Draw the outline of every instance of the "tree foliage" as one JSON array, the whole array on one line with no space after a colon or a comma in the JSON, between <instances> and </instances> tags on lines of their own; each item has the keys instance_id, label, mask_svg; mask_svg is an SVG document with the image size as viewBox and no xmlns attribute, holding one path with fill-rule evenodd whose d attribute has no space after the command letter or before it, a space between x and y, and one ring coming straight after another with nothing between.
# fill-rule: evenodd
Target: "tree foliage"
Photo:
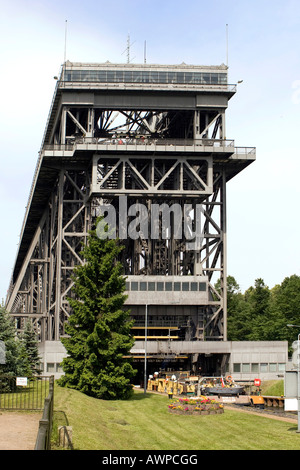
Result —
<instances>
[{"instance_id":1,"label":"tree foliage","mask_svg":"<svg viewBox=\"0 0 300 470\"><path fill-rule=\"evenodd\" d=\"M2 305L0 308L0 340L4 342L5 346L5 357L6 363L0 366L0 370L1 374L12 376L31 376L31 368L27 352L23 343L16 334L16 331L12 318Z\"/></svg>"},{"instance_id":2,"label":"tree foliage","mask_svg":"<svg viewBox=\"0 0 300 470\"><path fill-rule=\"evenodd\" d=\"M41 359L38 351L38 344L36 334L33 327L32 323L29 321L27 321L23 332L20 337L21 342L24 353L27 357L27 360L29 364L30 370L30 375L32 376L41 375L40 366Z\"/></svg>"},{"instance_id":3,"label":"tree foliage","mask_svg":"<svg viewBox=\"0 0 300 470\"><path fill-rule=\"evenodd\" d=\"M62 340L68 355L63 361L64 376L59 381L60 385L76 389L90 396L106 399L126 399L132 394L131 378L136 374L129 360L125 358L134 344L134 339L131 333L132 322L129 321L129 312L124 308L125 296L125 279L123 275L123 267L117 259L122 248L116 239L104 240L97 237L96 230L92 230L82 253L84 264L77 266L74 271L74 297L69 299L73 312L66 326L67 337Z\"/></svg>"},{"instance_id":4,"label":"tree foliage","mask_svg":"<svg viewBox=\"0 0 300 470\"><path fill-rule=\"evenodd\" d=\"M297 336L297 331L287 326L289 324L293 324L300 325L300 276L293 275L284 279L282 283L270 289L261 278L256 279L254 285L250 287L243 293L241 293L238 283L232 276L228 276L227 281L228 339L234 341L269 341L288 340L290 346Z\"/></svg>"}]
</instances>

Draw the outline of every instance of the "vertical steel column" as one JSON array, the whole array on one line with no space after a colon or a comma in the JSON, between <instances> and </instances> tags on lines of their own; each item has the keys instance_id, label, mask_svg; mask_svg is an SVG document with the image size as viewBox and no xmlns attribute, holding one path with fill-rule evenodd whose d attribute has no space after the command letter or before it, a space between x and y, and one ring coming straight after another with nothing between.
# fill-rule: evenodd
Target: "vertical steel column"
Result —
<instances>
[{"instance_id":1,"label":"vertical steel column","mask_svg":"<svg viewBox=\"0 0 300 470\"><path fill-rule=\"evenodd\" d=\"M60 335L59 328L60 323L61 301L61 273L62 251L62 238L63 210L63 193L64 177L64 173L62 169L59 176L58 189L58 207L57 230L56 253L56 274L55 297L55 317L54 321L55 329L54 333L55 337L55 340L59 340Z\"/></svg>"},{"instance_id":2,"label":"vertical steel column","mask_svg":"<svg viewBox=\"0 0 300 470\"><path fill-rule=\"evenodd\" d=\"M221 287L223 310L223 340L227 342L227 221L226 198L226 176L225 169L223 169L222 179L221 194L221 229L222 237L221 260Z\"/></svg>"}]
</instances>

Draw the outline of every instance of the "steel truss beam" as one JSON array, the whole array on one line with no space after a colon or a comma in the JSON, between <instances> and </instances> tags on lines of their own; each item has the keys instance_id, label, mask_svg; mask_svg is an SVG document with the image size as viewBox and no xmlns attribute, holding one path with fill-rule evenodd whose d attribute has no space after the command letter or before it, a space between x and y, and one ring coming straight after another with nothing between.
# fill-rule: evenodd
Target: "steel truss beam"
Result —
<instances>
[{"instance_id":1,"label":"steel truss beam","mask_svg":"<svg viewBox=\"0 0 300 470\"><path fill-rule=\"evenodd\" d=\"M145 137L191 139L225 139L225 115L224 110L198 110L194 111L176 110L163 110L117 109L116 110L90 107L67 106L63 106L60 118L57 121L52 133L51 144L65 144L71 142L77 138L83 137L112 138L118 136L131 138L144 136Z\"/></svg>"},{"instance_id":2,"label":"steel truss beam","mask_svg":"<svg viewBox=\"0 0 300 470\"><path fill-rule=\"evenodd\" d=\"M11 293L7 307L17 320L17 327L22 327L22 321L29 317L35 321L41 340L59 340L60 336L64 334L64 324L70 313L68 301L73 283L71 276L74 266L83 262L80 252L88 234L89 218L89 204L88 200L89 178L87 171L61 170L40 223L21 271Z\"/></svg>"},{"instance_id":3,"label":"steel truss beam","mask_svg":"<svg viewBox=\"0 0 300 470\"><path fill-rule=\"evenodd\" d=\"M91 192L90 177L90 169L85 170L61 170L42 218L21 271L9 298L8 308L16 318L18 327L21 327L21 318L35 318L41 339L46 340L58 340L64 333L64 325L70 314L68 299L72 294L73 283L71 277L74 267L83 261L80 256L81 242L85 243L89 228L99 213L99 208L103 201L104 194ZM223 339L226 316L225 298L226 258L224 250L226 245L225 210L225 177L221 169L214 177L212 195L205 194L193 200L193 204L201 202L203 209L202 213L203 241L200 250L186 250L186 239L145 239L142 234L135 240L128 238L123 241L125 248L122 259L126 275L136 274L165 275L185 275L190 274L209 276L209 304L199 308L199 322L203 327L198 327L198 337L204 339ZM166 202L166 198L162 199L150 197L151 192L144 191L141 197L129 197L127 201L128 207L133 203L139 202L148 205ZM217 275L221 280L222 292L217 292L214 287ZM112 203L118 210L116 197L110 197L105 201ZM191 199L182 197L180 201L182 205L191 203ZM167 204L177 203L179 199L170 199ZM94 164L94 171L98 170Z\"/></svg>"}]
</instances>

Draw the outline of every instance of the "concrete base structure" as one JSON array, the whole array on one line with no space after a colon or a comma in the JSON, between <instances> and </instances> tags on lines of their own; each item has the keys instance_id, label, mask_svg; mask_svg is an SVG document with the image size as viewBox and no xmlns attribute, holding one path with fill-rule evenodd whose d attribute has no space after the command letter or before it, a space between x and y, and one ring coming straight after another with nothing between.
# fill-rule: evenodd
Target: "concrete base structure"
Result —
<instances>
[{"instance_id":1,"label":"concrete base structure","mask_svg":"<svg viewBox=\"0 0 300 470\"><path fill-rule=\"evenodd\" d=\"M283 378L288 362L288 341L259 341L255 342L249 341L238 342L234 341L214 342L186 341L147 341L147 369L149 375L160 370L167 372L178 370L190 370L192 374L207 375L222 375L229 374L237 381L246 381L258 378L262 380L274 380ZM66 354L65 348L60 341L45 341L38 346L44 375L54 375L56 380L63 374L61 363ZM141 367L143 371L145 355L145 341L136 341L135 345L131 352L134 360L134 365L139 369L139 363ZM142 379L142 374L137 373L136 382Z\"/></svg>"}]
</instances>

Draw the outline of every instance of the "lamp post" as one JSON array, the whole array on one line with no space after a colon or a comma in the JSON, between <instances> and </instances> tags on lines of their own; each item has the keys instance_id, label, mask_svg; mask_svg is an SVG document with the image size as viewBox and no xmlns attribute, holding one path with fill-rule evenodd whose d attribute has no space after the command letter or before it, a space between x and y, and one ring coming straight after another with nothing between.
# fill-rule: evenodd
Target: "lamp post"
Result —
<instances>
[{"instance_id":1,"label":"lamp post","mask_svg":"<svg viewBox=\"0 0 300 470\"><path fill-rule=\"evenodd\" d=\"M297 395L298 415L298 428L297 432L300 432L300 333L298 333L297 350ZM300 325L289 324L286 326L291 327L293 327L300 328Z\"/></svg>"},{"instance_id":2,"label":"lamp post","mask_svg":"<svg viewBox=\"0 0 300 470\"><path fill-rule=\"evenodd\" d=\"M146 303L145 308L145 348L144 367L144 394L146 394L147 386L147 336L148 312L148 306Z\"/></svg>"}]
</instances>

